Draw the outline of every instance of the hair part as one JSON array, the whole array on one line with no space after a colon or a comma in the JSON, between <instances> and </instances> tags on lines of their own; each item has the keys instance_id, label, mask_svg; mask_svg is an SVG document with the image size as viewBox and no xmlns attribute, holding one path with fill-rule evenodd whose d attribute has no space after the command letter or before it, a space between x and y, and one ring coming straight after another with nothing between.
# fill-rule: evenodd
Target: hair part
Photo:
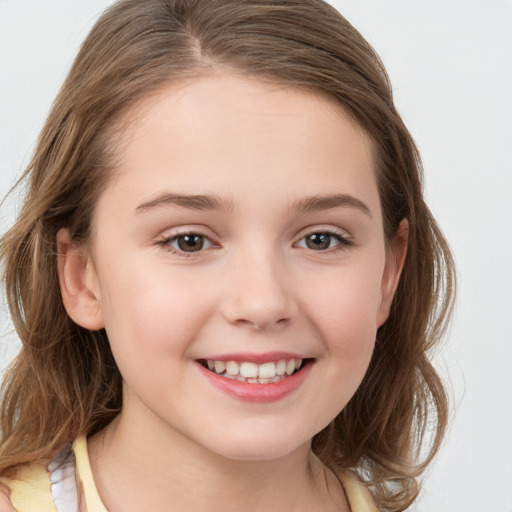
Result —
<instances>
[{"instance_id":1,"label":"hair part","mask_svg":"<svg viewBox=\"0 0 512 512\"><path fill-rule=\"evenodd\" d=\"M380 508L385 511L403 510L413 502L419 491L418 479L440 446L447 423L447 400L443 385L430 360L430 354L445 332L454 300L455 273L449 247L423 199L420 157L412 138L394 106L391 86L383 65L370 45L336 10L320 0L121 0L106 10L88 35L55 101L39 139L31 162L19 183L27 183L26 201L15 225L2 238L1 251L9 308L23 348L4 377L1 406L0 474L26 462L47 460L77 436L99 431L112 421L122 407L122 381L104 331L87 331L71 321L62 303L57 272L56 232L63 227L68 227L76 243L88 243L95 204L114 174L127 112L166 85L225 70L323 94L339 103L366 132L374 143L375 168L381 201L386 239L391 242L402 220L407 218L409 229L407 256L389 318L378 331L374 354L364 380L352 399L336 419L313 439L313 449L327 466L355 468L370 485Z\"/></svg>"}]
</instances>

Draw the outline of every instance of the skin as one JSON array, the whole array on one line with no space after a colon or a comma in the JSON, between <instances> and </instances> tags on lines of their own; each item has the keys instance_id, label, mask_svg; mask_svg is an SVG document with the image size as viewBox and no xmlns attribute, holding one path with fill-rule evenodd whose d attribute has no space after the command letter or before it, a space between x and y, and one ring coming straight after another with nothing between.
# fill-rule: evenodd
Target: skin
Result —
<instances>
[{"instance_id":1,"label":"skin","mask_svg":"<svg viewBox=\"0 0 512 512\"><path fill-rule=\"evenodd\" d=\"M361 382L370 361L377 329L386 319L405 255L406 225L389 245L385 241L370 140L342 109L323 96L220 72L180 85L170 85L134 109L128 116L116 176L101 196L95 210L92 239L86 249L74 245L66 229L58 232L59 270L63 298L68 313L79 324L90 329L105 328L124 381L123 411L114 423L88 441L91 463L100 495L109 511L166 510L170 502L175 510L203 511L230 510L350 510L342 486L310 451L310 440L343 409ZM302 385L283 398L266 404L242 401L217 389L199 372L197 360L234 352L261 354L273 351L289 351L314 360ZM214 208L198 209L162 199L162 194L213 195L219 202ZM183 255L178 243L187 232L205 236L203 249ZM344 200L300 209L310 197L343 196ZM328 248L310 247L311 235L327 234Z\"/></svg>"},{"instance_id":2,"label":"skin","mask_svg":"<svg viewBox=\"0 0 512 512\"><path fill-rule=\"evenodd\" d=\"M15 511L10 502L9 497L9 491L4 485L0 484L0 512L15 512Z\"/></svg>"}]
</instances>

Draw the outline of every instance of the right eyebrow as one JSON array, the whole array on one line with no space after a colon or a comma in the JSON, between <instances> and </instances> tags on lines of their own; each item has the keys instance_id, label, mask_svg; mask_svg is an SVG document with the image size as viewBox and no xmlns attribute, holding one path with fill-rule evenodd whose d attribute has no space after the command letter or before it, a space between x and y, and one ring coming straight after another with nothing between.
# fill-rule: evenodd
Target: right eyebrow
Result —
<instances>
[{"instance_id":1,"label":"right eyebrow","mask_svg":"<svg viewBox=\"0 0 512 512\"><path fill-rule=\"evenodd\" d=\"M201 211L216 210L233 211L233 206L231 201L227 201L215 195L192 195L164 192L136 207L135 211L137 214L165 206L177 206L193 210Z\"/></svg>"},{"instance_id":2,"label":"right eyebrow","mask_svg":"<svg viewBox=\"0 0 512 512\"><path fill-rule=\"evenodd\" d=\"M296 202L293 206L296 211L303 212L319 211L342 207L355 209L361 211L370 218L372 218L372 214L370 208L362 201L354 196L347 194L335 194L331 195L316 195L303 198Z\"/></svg>"}]
</instances>

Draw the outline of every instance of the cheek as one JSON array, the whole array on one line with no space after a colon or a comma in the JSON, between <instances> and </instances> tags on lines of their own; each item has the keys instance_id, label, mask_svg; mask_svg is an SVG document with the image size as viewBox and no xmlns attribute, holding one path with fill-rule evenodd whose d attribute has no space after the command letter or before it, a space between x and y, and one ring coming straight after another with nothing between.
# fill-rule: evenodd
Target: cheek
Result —
<instances>
[{"instance_id":1,"label":"cheek","mask_svg":"<svg viewBox=\"0 0 512 512\"><path fill-rule=\"evenodd\" d=\"M331 275L322 282L317 279L314 286L309 285L306 306L310 311L312 317L317 319L319 326L329 332L360 333L375 333L376 331L381 299L381 276L376 265L371 266L362 265L357 269L342 269L335 275Z\"/></svg>"},{"instance_id":2,"label":"cheek","mask_svg":"<svg viewBox=\"0 0 512 512\"><path fill-rule=\"evenodd\" d=\"M138 275L122 271L110 276L104 295L108 298L102 305L104 312L105 326L116 360L137 358L140 365L145 363L149 366L155 357L165 358L169 356L184 355L189 345L197 336L200 327L211 313L212 300L203 284L195 280L175 278L155 269L152 273L147 271Z\"/></svg>"},{"instance_id":3,"label":"cheek","mask_svg":"<svg viewBox=\"0 0 512 512\"><path fill-rule=\"evenodd\" d=\"M370 267L361 263L361 266L343 269L323 282L317 281L315 286L310 286L304 307L333 364L332 369L352 383L352 387L357 386L365 373L371 357L375 343L380 302L380 279L379 266L374 264Z\"/></svg>"},{"instance_id":4,"label":"cheek","mask_svg":"<svg viewBox=\"0 0 512 512\"><path fill-rule=\"evenodd\" d=\"M375 285L375 281L365 282L358 280L343 279L344 286L331 287L318 294L318 301L311 300L311 304L317 303L317 307L309 314L315 323L315 329L324 346L324 356L320 362L324 377L321 390L316 395L321 398L321 407L330 414L326 417L325 425L346 406L360 385L367 371L374 350L376 335L376 319L379 287Z\"/></svg>"}]
</instances>

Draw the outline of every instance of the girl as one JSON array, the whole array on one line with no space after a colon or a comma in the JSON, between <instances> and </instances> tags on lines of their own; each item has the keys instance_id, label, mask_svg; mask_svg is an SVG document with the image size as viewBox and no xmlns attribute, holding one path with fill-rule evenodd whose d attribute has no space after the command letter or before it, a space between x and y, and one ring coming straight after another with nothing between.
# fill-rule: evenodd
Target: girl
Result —
<instances>
[{"instance_id":1,"label":"girl","mask_svg":"<svg viewBox=\"0 0 512 512\"><path fill-rule=\"evenodd\" d=\"M52 109L23 182L29 184L25 204L14 227L2 239L2 261L11 316L24 346L6 375L2 395L0 462L2 511L260 510L395 511L407 509L419 492L418 478L438 450L446 426L447 408L443 387L427 356L445 329L453 298L453 266L449 250L422 197L419 155L395 108L386 72L372 48L346 20L321 0L121 0L105 12L87 37Z\"/></svg>"}]
</instances>

